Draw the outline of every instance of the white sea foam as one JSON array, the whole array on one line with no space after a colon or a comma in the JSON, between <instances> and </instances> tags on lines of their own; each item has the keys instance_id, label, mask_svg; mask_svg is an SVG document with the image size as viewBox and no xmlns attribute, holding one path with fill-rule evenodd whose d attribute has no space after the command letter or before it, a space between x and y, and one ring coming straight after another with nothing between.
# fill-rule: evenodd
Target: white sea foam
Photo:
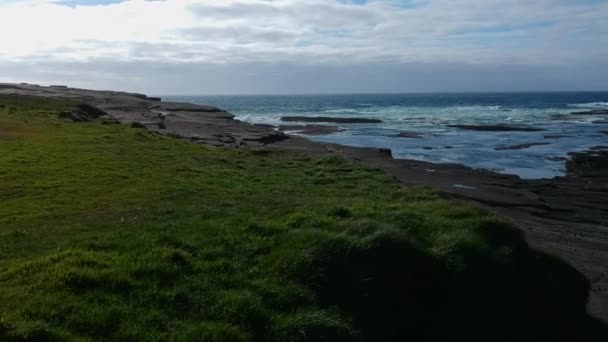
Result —
<instances>
[{"instance_id":1,"label":"white sea foam","mask_svg":"<svg viewBox=\"0 0 608 342\"><path fill-rule=\"evenodd\" d=\"M495 111L502 110L502 106L489 106L474 105L470 106L462 106L446 107L444 108L450 110L467 111L473 111L488 110Z\"/></svg>"},{"instance_id":2,"label":"white sea foam","mask_svg":"<svg viewBox=\"0 0 608 342\"><path fill-rule=\"evenodd\" d=\"M590 123L603 119L597 115L568 115L575 110L608 109L608 98L592 98L575 94L567 95L554 95L538 94L538 101L506 94L488 98L479 94L481 103L472 97L446 99L440 96L434 99L434 95L410 97L384 96L353 97L351 104L342 97L270 97L180 98L175 100L209 103L225 108L236 114L238 119L250 122L285 125L280 116L335 116L371 118L382 119L383 124L344 125L348 130L329 135L313 136L313 140L356 146L391 148L395 157L421 160L433 162L463 164L474 168L491 169L506 173L516 174L523 178L553 177L564 173L564 163L546 159L557 156L565 156L567 152L584 150L589 147L605 143L605 135L599 133L603 125ZM488 125L505 124L538 126L545 128L546 132L482 132L465 130L449 126L454 124L471 125ZM495 146L515 146L519 141L540 142L545 134L562 134L568 132L571 138L553 139L545 147L520 150L496 150ZM399 132L417 132L423 134L423 139L396 139L390 136ZM505 102L488 102L497 97Z\"/></svg>"},{"instance_id":3,"label":"white sea foam","mask_svg":"<svg viewBox=\"0 0 608 342\"><path fill-rule=\"evenodd\" d=\"M573 104L569 104L570 107L585 108L590 108L594 109L601 108L601 109L608 108L608 102L592 102L588 103L583 103Z\"/></svg>"},{"instance_id":4,"label":"white sea foam","mask_svg":"<svg viewBox=\"0 0 608 342\"><path fill-rule=\"evenodd\" d=\"M359 112L355 109L345 108L341 108L339 109L331 109L325 110L322 112L329 113L355 113Z\"/></svg>"}]
</instances>

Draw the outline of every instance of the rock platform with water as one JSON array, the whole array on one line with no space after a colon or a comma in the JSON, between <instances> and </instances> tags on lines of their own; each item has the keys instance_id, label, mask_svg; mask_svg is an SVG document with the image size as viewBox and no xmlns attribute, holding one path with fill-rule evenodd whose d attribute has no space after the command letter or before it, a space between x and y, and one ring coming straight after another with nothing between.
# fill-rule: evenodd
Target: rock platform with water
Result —
<instances>
[{"instance_id":1,"label":"rock platform with water","mask_svg":"<svg viewBox=\"0 0 608 342\"><path fill-rule=\"evenodd\" d=\"M285 149L305 153L337 155L374 168L380 168L406 186L423 186L433 188L445 196L468 201L506 216L523 230L530 244L546 252L560 256L588 278L592 290L588 306L589 312L608 324L608 150L601 148L571 154L566 163L567 175L553 179L523 180L516 176L475 169L456 164L438 164L413 160L400 160L392 158L390 150L384 149L350 147L341 145L313 142L302 137L288 135L270 125L254 125L235 120L233 115L217 107L171 102L163 102L159 99L140 94L110 91L92 91L61 86L45 87L25 84L0 84L0 94L28 95L73 100L81 103L75 109L61 114L67 120L75 122L97 120L103 123L127 123L159 133L186 139L196 143L220 147ZM458 128L485 131L542 130L534 127L499 126L462 126Z\"/></svg>"}]
</instances>

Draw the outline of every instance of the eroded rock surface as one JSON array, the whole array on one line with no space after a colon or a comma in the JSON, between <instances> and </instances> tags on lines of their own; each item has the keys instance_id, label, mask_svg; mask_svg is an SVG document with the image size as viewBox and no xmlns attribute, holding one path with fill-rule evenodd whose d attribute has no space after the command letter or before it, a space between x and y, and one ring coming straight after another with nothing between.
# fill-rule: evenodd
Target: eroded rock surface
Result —
<instances>
[{"instance_id":1,"label":"eroded rock surface","mask_svg":"<svg viewBox=\"0 0 608 342\"><path fill-rule=\"evenodd\" d=\"M177 102L161 102L159 98L149 97L142 94L112 91L95 91L59 86L44 87L36 85L22 84L0 84L0 93L39 96L77 101L83 103L72 110L61 114L66 120L78 122L100 119L105 123L119 122L124 123L131 123L136 122L150 130L169 135L189 139L195 142L212 146L251 147L258 147L287 138L285 134L272 128L255 125L235 120L233 115L216 107Z\"/></svg>"}]
</instances>

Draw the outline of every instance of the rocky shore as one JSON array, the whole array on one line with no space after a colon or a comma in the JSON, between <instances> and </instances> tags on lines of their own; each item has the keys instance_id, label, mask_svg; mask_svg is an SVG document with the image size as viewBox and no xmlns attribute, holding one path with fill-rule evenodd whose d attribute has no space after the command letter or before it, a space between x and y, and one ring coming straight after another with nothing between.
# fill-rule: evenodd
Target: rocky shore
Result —
<instances>
[{"instance_id":1,"label":"rocky shore","mask_svg":"<svg viewBox=\"0 0 608 342\"><path fill-rule=\"evenodd\" d=\"M569 262L589 279L592 291L588 307L590 313L608 323L608 151L601 148L572 154L566 165L568 171L567 176L540 180L522 180L515 176L474 169L454 164L436 164L418 161L393 159L390 150L383 150L316 143L299 136L289 135L270 125L255 125L235 120L231 114L218 108L185 103L167 102L140 94L109 91L94 91L57 86L45 87L26 84L0 84L0 94L30 95L74 100L84 103L74 110L61 114L66 121L88 121L97 120L108 124L117 122L130 124L163 134L187 139L195 143L219 147L248 148L279 148L310 153L333 154L376 168L381 168L405 185L430 187L450 197L466 200L497 212L509 218L525 232L530 244L546 252L557 255ZM283 126L284 131L325 133L331 130L320 126ZM497 126L490 128L496 131L509 131L523 129L515 126ZM461 129L490 130L482 126L462 126ZM418 138L406 133L403 138ZM527 148L523 145L506 148ZM285 121L303 121L297 119Z\"/></svg>"},{"instance_id":2,"label":"rocky shore","mask_svg":"<svg viewBox=\"0 0 608 342\"><path fill-rule=\"evenodd\" d=\"M150 130L168 135L186 138L198 143L221 147L260 146L288 138L285 134L271 127L260 125L254 125L233 119L233 115L216 107L197 105L188 103L170 102L161 102L159 98L150 97L140 94L110 91L94 91L56 86L46 87L22 84L18 85L10 84L0 84L0 93L40 96L74 100L84 102L90 106L80 108L80 113L66 113L66 120L78 121L90 119L100 119L107 123L114 121L125 123L137 123Z\"/></svg>"}]
</instances>

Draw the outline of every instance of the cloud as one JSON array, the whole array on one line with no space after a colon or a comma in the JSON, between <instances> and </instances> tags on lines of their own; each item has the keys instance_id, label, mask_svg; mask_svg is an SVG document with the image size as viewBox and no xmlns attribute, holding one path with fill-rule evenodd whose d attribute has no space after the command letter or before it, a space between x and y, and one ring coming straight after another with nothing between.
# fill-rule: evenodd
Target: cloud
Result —
<instances>
[{"instance_id":1,"label":"cloud","mask_svg":"<svg viewBox=\"0 0 608 342\"><path fill-rule=\"evenodd\" d=\"M333 0L172 0L160 1L138 0L3 0L0 4L0 64L40 66L50 63L79 63L94 67L112 61L119 64L154 63L165 65L183 64L192 67L199 65L308 65L322 67L358 66L388 64L403 65L476 65L480 67L521 66L545 66L606 65L603 61L608 60L608 1L536 0L379 0L357 1Z\"/></svg>"}]
</instances>

